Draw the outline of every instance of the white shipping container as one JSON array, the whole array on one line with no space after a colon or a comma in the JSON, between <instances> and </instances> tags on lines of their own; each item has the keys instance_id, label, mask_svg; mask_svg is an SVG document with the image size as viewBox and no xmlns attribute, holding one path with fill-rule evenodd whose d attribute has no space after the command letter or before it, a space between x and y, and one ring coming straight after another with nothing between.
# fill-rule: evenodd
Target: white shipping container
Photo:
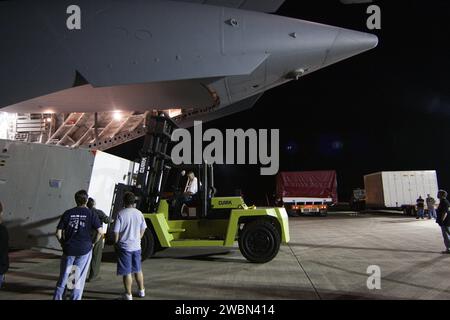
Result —
<instances>
[{"instance_id":1,"label":"white shipping container","mask_svg":"<svg viewBox=\"0 0 450 320\"><path fill-rule=\"evenodd\" d=\"M102 210L109 215L116 183L129 183L133 169L134 163L125 159L103 152L84 149L72 149L64 147L4 140L0 140L0 199L4 207L4 222L9 230L11 247L22 248L62 249L54 236L57 224L63 212L75 206L74 195L78 190L84 189L88 191L89 196L96 200L97 208Z\"/></svg>"},{"instance_id":2,"label":"white shipping container","mask_svg":"<svg viewBox=\"0 0 450 320\"><path fill-rule=\"evenodd\" d=\"M368 207L376 207L399 208L405 205L415 205L417 200L421 195L424 200L429 193L432 197L436 198L438 190L437 173L433 170L428 170L424 171L404 171L382 172L371 174L364 176L364 181L366 193L366 203Z\"/></svg>"}]
</instances>

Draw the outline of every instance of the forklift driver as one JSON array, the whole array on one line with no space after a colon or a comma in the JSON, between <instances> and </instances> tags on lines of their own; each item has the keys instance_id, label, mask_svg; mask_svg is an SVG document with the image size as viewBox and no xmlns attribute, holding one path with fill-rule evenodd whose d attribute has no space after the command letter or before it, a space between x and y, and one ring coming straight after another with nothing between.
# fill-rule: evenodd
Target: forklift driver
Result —
<instances>
[{"instance_id":1,"label":"forklift driver","mask_svg":"<svg viewBox=\"0 0 450 320\"><path fill-rule=\"evenodd\" d=\"M198 192L198 180L194 173L191 170L187 175L187 182L183 193L177 197L176 197L174 205L175 209L175 214L180 217L181 217L185 207L189 205L189 203L193 202L195 196ZM185 172L182 172L182 176L183 174Z\"/></svg>"},{"instance_id":2,"label":"forklift driver","mask_svg":"<svg viewBox=\"0 0 450 320\"><path fill-rule=\"evenodd\" d=\"M192 198L193 195L197 194L198 190L198 181L195 175L191 170L187 175L188 178L184 192L184 193L186 196L190 196Z\"/></svg>"}]
</instances>

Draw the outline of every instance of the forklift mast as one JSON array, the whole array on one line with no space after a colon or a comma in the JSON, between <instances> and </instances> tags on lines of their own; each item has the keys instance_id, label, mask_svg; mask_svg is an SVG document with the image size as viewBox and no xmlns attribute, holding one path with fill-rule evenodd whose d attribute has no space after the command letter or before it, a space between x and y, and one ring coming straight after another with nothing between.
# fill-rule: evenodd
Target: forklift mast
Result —
<instances>
[{"instance_id":1,"label":"forklift mast","mask_svg":"<svg viewBox=\"0 0 450 320\"><path fill-rule=\"evenodd\" d=\"M147 131L144 139L144 143L140 153L140 157L139 170L136 179L136 184L134 191L137 197L137 208L143 212L156 212L159 203L161 191L165 184L172 165L171 157L168 153L170 152L171 136L173 131L179 127L166 115L162 113L156 116L152 115L147 116L146 123Z\"/></svg>"},{"instance_id":2,"label":"forklift mast","mask_svg":"<svg viewBox=\"0 0 450 320\"><path fill-rule=\"evenodd\" d=\"M171 135L178 127L175 122L163 113L156 115L149 115L146 119L146 125L147 131L144 140L143 146L139 153L140 157L139 164L139 169L133 186L122 184L116 185L111 211L111 215L114 220L117 214L123 207L123 195L128 191L133 192L136 196L136 208L145 213L156 213L158 208L161 197L161 193L165 190L165 186L169 176L170 170L175 167L185 169L191 168L196 169L198 176L198 191L197 195L199 203L197 214L198 218L205 218L210 207L211 199L215 195L213 166L208 164L175 166L173 163L170 155L171 149Z\"/></svg>"}]
</instances>

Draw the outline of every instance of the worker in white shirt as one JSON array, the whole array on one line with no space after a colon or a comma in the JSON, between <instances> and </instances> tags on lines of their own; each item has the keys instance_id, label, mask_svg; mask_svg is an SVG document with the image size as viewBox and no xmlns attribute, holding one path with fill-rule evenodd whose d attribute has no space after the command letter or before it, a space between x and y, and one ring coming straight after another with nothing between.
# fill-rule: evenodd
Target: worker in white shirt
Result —
<instances>
[{"instance_id":1,"label":"worker in white shirt","mask_svg":"<svg viewBox=\"0 0 450 320\"><path fill-rule=\"evenodd\" d=\"M184 193L186 196L190 196L195 195L198 191L198 181L193 172L192 171L187 174L187 176L188 178L184 192Z\"/></svg>"},{"instance_id":2,"label":"worker in white shirt","mask_svg":"<svg viewBox=\"0 0 450 320\"><path fill-rule=\"evenodd\" d=\"M183 212L186 211L186 206L193 200L193 196L198 193L198 180L195 176L195 174L191 171L187 173L187 181L184 189L182 194L178 195L174 200L173 204L176 217L181 217ZM185 176L185 171L181 171L181 176Z\"/></svg>"}]
</instances>

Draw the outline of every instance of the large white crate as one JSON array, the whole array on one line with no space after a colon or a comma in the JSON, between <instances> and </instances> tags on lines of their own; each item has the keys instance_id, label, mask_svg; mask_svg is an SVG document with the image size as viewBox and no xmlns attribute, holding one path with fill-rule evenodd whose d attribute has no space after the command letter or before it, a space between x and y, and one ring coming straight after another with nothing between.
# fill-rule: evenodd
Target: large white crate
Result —
<instances>
[{"instance_id":1,"label":"large white crate","mask_svg":"<svg viewBox=\"0 0 450 320\"><path fill-rule=\"evenodd\" d=\"M433 170L426 170L422 171L402 171L380 172L364 176L364 180L366 192L366 202L369 207L377 207L398 208L404 205L415 205L417 200L421 195L424 200L428 194L435 198L437 197L438 188L437 173Z\"/></svg>"},{"instance_id":2,"label":"large white crate","mask_svg":"<svg viewBox=\"0 0 450 320\"><path fill-rule=\"evenodd\" d=\"M64 147L20 142L5 140L0 140L0 199L4 206L4 216L5 224L9 229L11 247L26 248L32 247L59 250L60 246L54 235L58 221L64 211L75 206L74 193L81 189L87 190L90 196L96 200L98 208L109 214L116 183L123 183L127 184L130 180L133 168L133 162L103 152L84 149L71 149Z\"/></svg>"}]
</instances>

